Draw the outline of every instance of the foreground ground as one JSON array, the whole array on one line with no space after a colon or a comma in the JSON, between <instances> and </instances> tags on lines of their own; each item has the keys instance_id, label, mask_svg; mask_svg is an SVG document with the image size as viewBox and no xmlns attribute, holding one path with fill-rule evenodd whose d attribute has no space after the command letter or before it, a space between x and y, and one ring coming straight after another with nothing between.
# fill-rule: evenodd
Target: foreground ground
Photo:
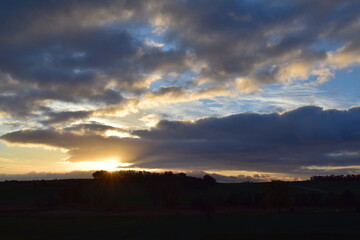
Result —
<instances>
[{"instance_id":1,"label":"foreground ground","mask_svg":"<svg viewBox=\"0 0 360 240\"><path fill-rule=\"evenodd\" d=\"M246 183L205 185L191 182L186 184L163 181L157 183L109 181L86 179L80 180L37 181L21 182L13 181L0 183L0 240L43 239L55 240L60 239L198 239L343 239L351 238L360 240L360 181L311 181L284 183Z\"/></svg>"},{"instance_id":2,"label":"foreground ground","mask_svg":"<svg viewBox=\"0 0 360 240\"><path fill-rule=\"evenodd\" d=\"M50 239L54 240L59 239L342 239L360 237L360 214L341 212L316 212L278 213L262 211L255 211L232 214L215 214L209 223L203 214L151 216L98 216L94 215L84 216L47 215L41 216L0 216L0 225L1 239Z\"/></svg>"}]
</instances>

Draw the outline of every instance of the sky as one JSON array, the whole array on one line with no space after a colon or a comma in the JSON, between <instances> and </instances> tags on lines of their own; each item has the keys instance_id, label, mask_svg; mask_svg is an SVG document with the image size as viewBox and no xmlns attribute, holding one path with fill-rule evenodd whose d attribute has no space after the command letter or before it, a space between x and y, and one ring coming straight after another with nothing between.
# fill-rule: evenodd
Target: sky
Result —
<instances>
[{"instance_id":1,"label":"sky","mask_svg":"<svg viewBox=\"0 0 360 240\"><path fill-rule=\"evenodd\" d=\"M360 173L360 2L356 0L292 0L243 0L172 0L76 0L53 1L49 0L1 0L0 8L0 180L11 179L78 177L90 177L93 170L135 169L184 171L193 174L211 173L223 181L261 181L273 179L300 180L315 175Z\"/></svg>"}]
</instances>

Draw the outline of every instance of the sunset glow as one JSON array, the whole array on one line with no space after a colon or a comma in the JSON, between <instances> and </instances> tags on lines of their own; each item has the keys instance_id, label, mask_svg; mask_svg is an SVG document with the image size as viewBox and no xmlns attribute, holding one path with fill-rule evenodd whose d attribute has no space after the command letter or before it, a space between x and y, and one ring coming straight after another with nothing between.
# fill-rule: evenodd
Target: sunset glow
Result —
<instances>
[{"instance_id":1,"label":"sunset glow","mask_svg":"<svg viewBox=\"0 0 360 240\"><path fill-rule=\"evenodd\" d=\"M360 1L310 1L306 0L280 1L151 0L145 1L99 0L83 1L15 1L0 1L0 14L3 18L0 25L0 149L0 174L7 175L51 172L66 173L73 171L107 170L112 171L128 167L143 169L162 169L171 171L212 172L221 177L242 181L244 176L255 181L275 178L306 179L315 174L350 174L359 172L360 152L360 46L359 41L360 23Z\"/></svg>"},{"instance_id":2,"label":"sunset glow","mask_svg":"<svg viewBox=\"0 0 360 240\"><path fill-rule=\"evenodd\" d=\"M97 170L116 171L121 170L122 168L131 166L133 164L127 163L122 163L118 161L118 160L114 158L113 159L109 158L111 159L106 159L99 161L87 161L75 163L68 163L73 169L74 170L84 170L82 171Z\"/></svg>"}]
</instances>

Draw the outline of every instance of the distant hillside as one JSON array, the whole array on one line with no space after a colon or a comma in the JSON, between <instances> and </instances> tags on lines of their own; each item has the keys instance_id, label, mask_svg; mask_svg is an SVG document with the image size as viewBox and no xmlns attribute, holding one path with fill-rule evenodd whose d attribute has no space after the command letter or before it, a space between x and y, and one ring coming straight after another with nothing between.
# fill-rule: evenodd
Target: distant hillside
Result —
<instances>
[{"instance_id":1,"label":"distant hillside","mask_svg":"<svg viewBox=\"0 0 360 240\"><path fill-rule=\"evenodd\" d=\"M40 181L8 181L0 183L0 208L4 209L10 206L19 206L38 209L115 209L134 207L157 208L183 208L203 210L210 209L229 209L233 208L252 209L273 209L278 211L302 209L306 208L345 209L352 211L358 210L360 205L360 181L343 181L314 178L310 181L290 182L275 181L266 183L234 183L228 184L218 183L208 175L201 178L189 177L182 173L174 175L172 172L156 173L129 171L112 172L98 171L93 174L94 179L80 179Z\"/></svg>"}]
</instances>

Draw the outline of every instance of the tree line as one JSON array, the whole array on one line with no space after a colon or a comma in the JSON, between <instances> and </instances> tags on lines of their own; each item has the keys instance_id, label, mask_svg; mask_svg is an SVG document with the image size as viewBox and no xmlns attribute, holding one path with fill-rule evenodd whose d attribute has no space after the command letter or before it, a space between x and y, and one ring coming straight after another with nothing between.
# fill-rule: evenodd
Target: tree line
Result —
<instances>
[{"instance_id":1,"label":"tree line","mask_svg":"<svg viewBox=\"0 0 360 240\"><path fill-rule=\"evenodd\" d=\"M360 181L360 174L350 174L348 175L335 175L317 176L313 176L309 179L312 181L335 181L339 182L346 181Z\"/></svg>"},{"instance_id":2,"label":"tree line","mask_svg":"<svg viewBox=\"0 0 360 240\"><path fill-rule=\"evenodd\" d=\"M173 173L172 171L158 172L139 171L129 170L123 171L125 170L112 172L101 170L93 173L92 175L94 179L103 180L120 181L124 182L141 183L168 183L166 184L175 183L180 183L186 186L202 187L211 186L216 184L216 180L212 177L208 175L204 175L203 178L188 176L184 173Z\"/></svg>"}]
</instances>

